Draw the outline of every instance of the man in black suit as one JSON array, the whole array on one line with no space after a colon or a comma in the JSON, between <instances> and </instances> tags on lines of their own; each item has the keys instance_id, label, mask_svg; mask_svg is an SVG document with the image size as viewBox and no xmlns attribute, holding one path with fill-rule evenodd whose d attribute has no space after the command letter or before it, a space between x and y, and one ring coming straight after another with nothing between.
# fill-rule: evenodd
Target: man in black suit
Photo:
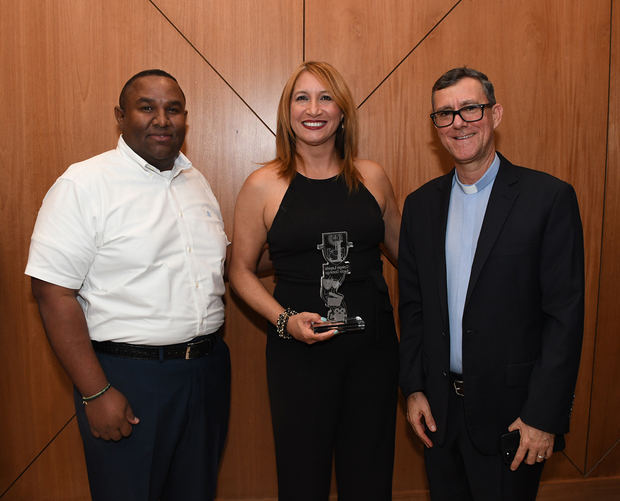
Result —
<instances>
[{"instance_id":1,"label":"man in black suit","mask_svg":"<svg viewBox=\"0 0 620 501\"><path fill-rule=\"evenodd\" d=\"M535 499L544 460L563 446L563 434L567 432L580 354L583 326L584 272L582 227L575 192L570 185L550 175L513 165L495 150L494 131L502 119L503 107L495 101L493 86L484 74L469 68L454 68L438 79L433 88L431 116L441 142L453 158L455 167L449 174L432 180L408 196L404 208L400 238L399 269L401 338L401 387L407 402L407 417L416 434L425 445L426 466L432 500L508 500L523 501ZM506 452L512 438L516 452L513 460Z\"/></svg>"}]
</instances>

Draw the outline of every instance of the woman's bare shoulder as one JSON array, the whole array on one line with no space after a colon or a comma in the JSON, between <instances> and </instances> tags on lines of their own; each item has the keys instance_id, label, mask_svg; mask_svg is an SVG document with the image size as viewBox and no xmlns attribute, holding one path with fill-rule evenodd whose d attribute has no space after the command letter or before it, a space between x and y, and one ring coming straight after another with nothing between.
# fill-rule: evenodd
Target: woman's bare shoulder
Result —
<instances>
[{"instance_id":1,"label":"woman's bare shoulder","mask_svg":"<svg viewBox=\"0 0 620 501\"><path fill-rule=\"evenodd\" d=\"M384 187L385 183L389 181L386 173L383 167L378 163L374 161L366 159L355 159L355 166L360 174L363 182L367 187L374 186Z\"/></svg>"},{"instance_id":2,"label":"woman's bare shoulder","mask_svg":"<svg viewBox=\"0 0 620 501\"><path fill-rule=\"evenodd\" d=\"M374 161L367 159L355 159L355 166L358 170L362 176L372 176L370 177L385 175L384 168L378 163Z\"/></svg>"},{"instance_id":3,"label":"woman's bare shoulder","mask_svg":"<svg viewBox=\"0 0 620 501\"><path fill-rule=\"evenodd\" d=\"M246 183L250 183L254 185L260 185L272 183L277 180L281 178L280 171L276 164L270 163L260 167L252 172L246 179Z\"/></svg>"},{"instance_id":4,"label":"woman's bare shoulder","mask_svg":"<svg viewBox=\"0 0 620 501\"><path fill-rule=\"evenodd\" d=\"M246 179L242 191L261 192L263 191L268 192L278 187L288 186L288 183L284 176L282 176L278 167L272 163L260 167L252 172Z\"/></svg>"}]
</instances>

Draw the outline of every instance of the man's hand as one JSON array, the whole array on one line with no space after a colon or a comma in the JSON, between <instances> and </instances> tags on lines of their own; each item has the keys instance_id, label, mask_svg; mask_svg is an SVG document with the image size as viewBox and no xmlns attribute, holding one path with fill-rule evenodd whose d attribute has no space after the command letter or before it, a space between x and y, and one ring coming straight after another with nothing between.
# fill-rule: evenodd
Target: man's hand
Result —
<instances>
[{"instance_id":1,"label":"man's hand","mask_svg":"<svg viewBox=\"0 0 620 501\"><path fill-rule=\"evenodd\" d=\"M424 444L426 447L430 448L434 445L425 432L425 424L432 432L436 432L436 425L427 399L423 392L413 392L407 399L407 418L415 433Z\"/></svg>"},{"instance_id":2,"label":"man's hand","mask_svg":"<svg viewBox=\"0 0 620 501\"><path fill-rule=\"evenodd\" d=\"M92 435L98 438L117 441L124 437L128 437L132 432L132 425L138 425L139 419L134 414L125 396L113 387L110 387L103 395L87 403L85 407L86 416L89 423Z\"/></svg>"},{"instance_id":3,"label":"man's hand","mask_svg":"<svg viewBox=\"0 0 620 501\"><path fill-rule=\"evenodd\" d=\"M91 395L106 385L107 378L93 349L83 311L77 300L77 290L69 289L32 277L32 292L37 301L45 330L53 350L75 385L82 394ZM132 426L140 421L135 417L126 397L112 387L99 397L88 402L85 410L92 434L98 438L116 441L131 434Z\"/></svg>"},{"instance_id":4,"label":"man's hand","mask_svg":"<svg viewBox=\"0 0 620 501\"><path fill-rule=\"evenodd\" d=\"M550 457L553 453L554 435L525 424L519 417L509 426L508 430L511 431L518 429L520 432L520 444L510 468L514 472L524 459L527 464L532 465L537 462L541 462Z\"/></svg>"}]
</instances>

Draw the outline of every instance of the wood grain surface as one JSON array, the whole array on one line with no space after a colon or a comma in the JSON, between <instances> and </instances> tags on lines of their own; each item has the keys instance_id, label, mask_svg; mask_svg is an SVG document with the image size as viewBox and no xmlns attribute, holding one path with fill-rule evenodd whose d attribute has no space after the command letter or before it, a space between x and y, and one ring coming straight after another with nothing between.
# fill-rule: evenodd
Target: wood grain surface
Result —
<instances>
[{"instance_id":1,"label":"wood grain surface","mask_svg":"<svg viewBox=\"0 0 620 501\"><path fill-rule=\"evenodd\" d=\"M620 368L620 309L618 305L620 270L620 0L557 0L510 2L491 0L202 0L91 0L62 0L2 2L0 21L0 98L6 112L0 124L0 162L4 176L0 188L0 223L4 233L0 245L0 403L0 498L8 500L87 500L89 496L81 443L73 415L71 385L48 346L24 270L35 216L47 189L70 164L115 147L118 132L112 115L121 87L133 73L156 66L175 75L188 98L189 126L184 152L207 177L221 205L227 233L231 237L235 198L246 176L274 154L276 109L281 89L291 71L305 58L329 61L342 71L360 105L361 155L383 164L393 184L399 206L410 191L452 168L430 123L430 90L437 77L454 66L467 65L487 73L506 112L498 131L498 147L512 162L545 171L571 182L577 190L584 226L586 250L586 323L581 365L567 449L547 462L539 500L617 499L620 473ZM231 425L220 474L218 500L272 500L277 496L274 453L265 372L265 322L227 290L226 340L230 347L233 366ZM421 447L407 427L401 403L398 412L393 499L408 500L428 499ZM397 271L386 262L385 273L394 305L398 302ZM273 277L262 279L267 288L273 287Z\"/></svg>"}]
</instances>

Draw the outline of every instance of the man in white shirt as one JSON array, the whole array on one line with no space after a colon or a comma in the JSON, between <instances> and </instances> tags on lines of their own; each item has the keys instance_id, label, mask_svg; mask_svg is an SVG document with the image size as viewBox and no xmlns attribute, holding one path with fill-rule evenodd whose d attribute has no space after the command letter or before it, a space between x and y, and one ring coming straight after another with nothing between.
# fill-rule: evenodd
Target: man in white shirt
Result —
<instances>
[{"instance_id":1,"label":"man in white shirt","mask_svg":"<svg viewBox=\"0 0 620 501\"><path fill-rule=\"evenodd\" d=\"M226 435L229 409L230 356L220 334L224 320L223 273L227 241L219 206L207 181L180 151L186 132L185 97L175 78L161 70L147 70L134 75L124 86L114 113L122 133L117 148L72 166L57 180L44 199L32 237L26 274L32 276L32 287L51 346L74 383L77 416L84 445L92 497L96 500L214 499L219 459Z\"/></svg>"}]
</instances>

